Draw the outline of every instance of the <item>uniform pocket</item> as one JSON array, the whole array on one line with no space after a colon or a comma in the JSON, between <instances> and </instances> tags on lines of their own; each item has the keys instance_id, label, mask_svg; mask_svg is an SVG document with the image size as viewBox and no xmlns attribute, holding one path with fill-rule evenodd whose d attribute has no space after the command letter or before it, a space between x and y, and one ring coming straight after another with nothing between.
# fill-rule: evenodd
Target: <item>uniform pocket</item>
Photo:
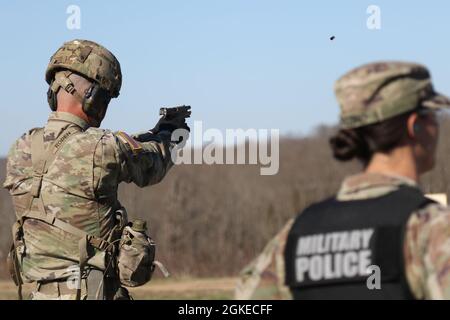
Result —
<instances>
[{"instance_id":1,"label":"uniform pocket","mask_svg":"<svg viewBox=\"0 0 450 320\"><path fill-rule=\"evenodd\" d=\"M28 209L30 198L29 193L31 189L31 179L26 179L28 180L23 180L16 183L12 187L9 192L12 197L13 204L16 209L16 213L18 214L21 212L17 212L18 208L20 211Z\"/></svg>"}]
</instances>

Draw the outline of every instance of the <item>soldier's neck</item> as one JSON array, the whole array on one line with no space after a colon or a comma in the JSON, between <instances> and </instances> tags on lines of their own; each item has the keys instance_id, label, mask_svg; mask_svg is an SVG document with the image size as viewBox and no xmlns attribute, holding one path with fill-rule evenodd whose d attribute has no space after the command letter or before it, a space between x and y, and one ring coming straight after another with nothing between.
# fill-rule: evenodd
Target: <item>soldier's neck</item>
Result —
<instances>
[{"instance_id":1,"label":"soldier's neck","mask_svg":"<svg viewBox=\"0 0 450 320\"><path fill-rule=\"evenodd\" d=\"M64 112L69 113L78 117L82 119L88 123L90 123L90 119L88 117L83 111L81 105L72 105L58 104L57 111L60 112Z\"/></svg>"},{"instance_id":2,"label":"soldier's neck","mask_svg":"<svg viewBox=\"0 0 450 320\"><path fill-rule=\"evenodd\" d=\"M370 173L375 173L397 175L401 176L406 177L418 183L419 176L418 171L417 164L412 152L409 148L399 148L395 150L388 154L380 153L375 153L372 158L368 166L366 167L365 172Z\"/></svg>"}]
</instances>

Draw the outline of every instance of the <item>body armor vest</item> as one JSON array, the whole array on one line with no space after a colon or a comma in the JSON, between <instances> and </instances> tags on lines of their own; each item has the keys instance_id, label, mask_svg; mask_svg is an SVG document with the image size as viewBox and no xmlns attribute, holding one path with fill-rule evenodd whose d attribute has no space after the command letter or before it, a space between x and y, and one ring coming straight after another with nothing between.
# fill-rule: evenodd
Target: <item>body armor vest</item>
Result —
<instances>
[{"instance_id":1,"label":"body armor vest","mask_svg":"<svg viewBox=\"0 0 450 320\"><path fill-rule=\"evenodd\" d=\"M359 200L341 201L332 198L313 205L306 209L297 218L288 236L285 252L286 270L286 284L290 287L295 299L405 299L412 298L404 273L403 244L406 223L413 212L431 202L419 189L403 185L398 190L376 198Z\"/></svg>"}]
</instances>

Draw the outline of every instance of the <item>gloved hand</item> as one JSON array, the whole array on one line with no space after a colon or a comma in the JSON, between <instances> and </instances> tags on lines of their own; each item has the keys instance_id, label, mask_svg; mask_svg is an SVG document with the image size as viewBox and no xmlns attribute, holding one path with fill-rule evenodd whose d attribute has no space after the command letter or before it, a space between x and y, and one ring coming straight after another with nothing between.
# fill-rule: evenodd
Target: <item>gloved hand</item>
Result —
<instances>
[{"instance_id":1,"label":"gloved hand","mask_svg":"<svg viewBox=\"0 0 450 320\"><path fill-rule=\"evenodd\" d=\"M161 117L156 125L150 132L156 134L162 131L167 131L171 133L177 129L184 129L190 132L190 129L186 122L186 118L190 117L191 113L191 106L177 106L179 107L167 108L161 108L160 113Z\"/></svg>"},{"instance_id":2,"label":"gloved hand","mask_svg":"<svg viewBox=\"0 0 450 320\"><path fill-rule=\"evenodd\" d=\"M186 122L187 121L183 118L169 120L162 118L161 118L153 129L149 130L153 133L156 134L162 131L167 131L171 133L176 130L179 129L184 129L190 132L190 129Z\"/></svg>"},{"instance_id":3,"label":"gloved hand","mask_svg":"<svg viewBox=\"0 0 450 320\"><path fill-rule=\"evenodd\" d=\"M161 108L160 113L161 117L156 125L153 129L149 131L152 134L157 134L164 131L168 132L171 134L178 129L182 129L186 130L189 134L182 134L182 137L178 137L175 141L171 141L179 144L187 140L187 136L189 135L190 129L186 122L186 118L190 117L191 113L191 106L177 106L179 107L167 108Z\"/></svg>"}]
</instances>

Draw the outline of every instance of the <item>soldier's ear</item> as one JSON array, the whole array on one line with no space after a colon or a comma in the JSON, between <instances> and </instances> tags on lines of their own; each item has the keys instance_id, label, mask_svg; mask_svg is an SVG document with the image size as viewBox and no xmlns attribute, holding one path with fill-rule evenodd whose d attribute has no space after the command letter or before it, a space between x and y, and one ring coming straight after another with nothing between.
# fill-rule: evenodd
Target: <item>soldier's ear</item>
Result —
<instances>
[{"instance_id":1,"label":"soldier's ear","mask_svg":"<svg viewBox=\"0 0 450 320\"><path fill-rule=\"evenodd\" d=\"M420 130L420 128L419 117L417 113L413 113L408 117L407 122L407 129L408 137L411 139L417 139L417 135L419 134Z\"/></svg>"}]
</instances>

